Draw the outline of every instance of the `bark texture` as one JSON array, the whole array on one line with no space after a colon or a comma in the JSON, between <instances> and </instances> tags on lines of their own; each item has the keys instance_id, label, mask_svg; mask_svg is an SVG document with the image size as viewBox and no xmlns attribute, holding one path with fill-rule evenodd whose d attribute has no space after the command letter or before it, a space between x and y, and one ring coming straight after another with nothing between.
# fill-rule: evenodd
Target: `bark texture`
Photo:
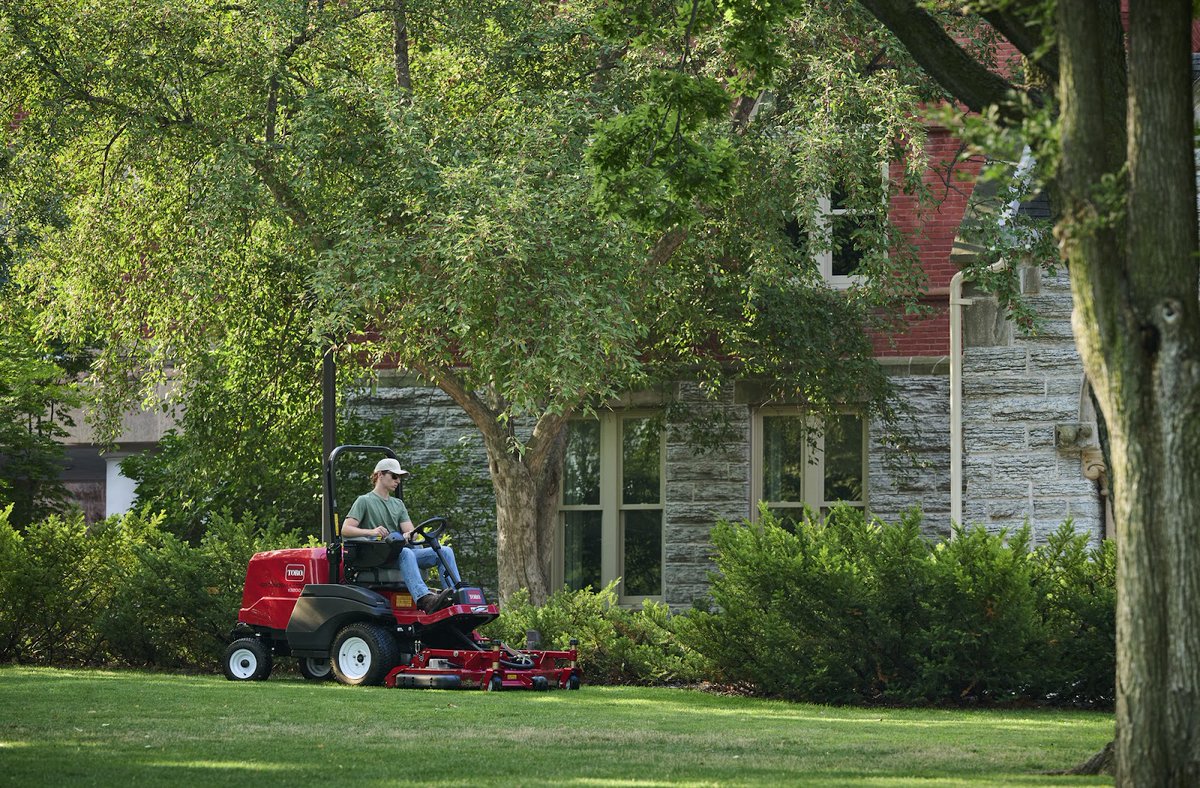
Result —
<instances>
[{"instance_id":1,"label":"bark texture","mask_svg":"<svg viewBox=\"0 0 1200 788\"><path fill-rule=\"evenodd\" d=\"M1111 484L1118 543L1116 782L1124 786L1200 786L1200 525L1200 294L1191 79L1191 3L1186 0L1130 0L1128 31L1122 30L1119 0L1057 0L1055 37L1038 64L1052 74L1057 68L1061 155L1050 189L1058 215L1056 233L1071 276L1076 341L1108 434ZM933 28L912 0L861 0L950 94L973 109L1002 101L996 83L980 76ZM998 25L1026 55L1038 51L1029 35L1034 2L1014 0L997 12L1011 15Z\"/></svg>"},{"instance_id":2,"label":"bark texture","mask_svg":"<svg viewBox=\"0 0 1200 788\"><path fill-rule=\"evenodd\" d=\"M417 365L416 371L435 383L461 407L479 430L483 438L497 505L497 557L500 601L504 603L521 588L528 589L531 602L540 606L550 594L551 562L557 516L557 504L565 441L566 417L548 412L541 415L524 445L519 445L502 414L502 403L490 402L478 392L468 390L451 369Z\"/></svg>"},{"instance_id":3,"label":"bark texture","mask_svg":"<svg viewBox=\"0 0 1200 788\"><path fill-rule=\"evenodd\" d=\"M1200 783L1200 741L1197 737L1200 609L1195 603L1200 580L1200 460L1196 457L1200 426L1200 318L1195 189L1191 135L1190 66L1190 4L1183 0L1131 2L1127 88L1121 78L1125 49L1115 3L1098 4L1084 0L1058 0L1058 20L1061 49L1062 157L1058 178L1063 212L1056 231L1071 272L1076 340L1110 436L1115 518L1119 543L1118 598L1116 779L1119 785L1194 786Z\"/></svg>"}]
</instances>

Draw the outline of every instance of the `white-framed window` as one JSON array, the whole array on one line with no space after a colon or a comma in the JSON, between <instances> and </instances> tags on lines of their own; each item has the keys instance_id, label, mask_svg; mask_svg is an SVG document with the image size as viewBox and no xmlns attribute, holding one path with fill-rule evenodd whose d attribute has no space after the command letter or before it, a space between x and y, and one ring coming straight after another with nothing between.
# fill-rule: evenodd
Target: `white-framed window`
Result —
<instances>
[{"instance_id":1,"label":"white-framed window","mask_svg":"<svg viewBox=\"0 0 1200 788\"><path fill-rule=\"evenodd\" d=\"M619 596L621 603L636 603L646 598L662 599L663 517L665 448L661 418L649 413L603 413L597 419L579 419L569 422L562 480L557 582L573 590L588 587L599 589L620 576Z\"/></svg>"},{"instance_id":2,"label":"white-framed window","mask_svg":"<svg viewBox=\"0 0 1200 788\"><path fill-rule=\"evenodd\" d=\"M872 226L879 220L875 211L851 208L844 188L839 186L818 199L817 224L822 242L817 244L816 262L821 275L832 287L844 289L864 282L863 266L867 248L871 245ZM881 174L878 211L885 211L887 207L889 165L885 163L881 167Z\"/></svg>"},{"instance_id":3,"label":"white-framed window","mask_svg":"<svg viewBox=\"0 0 1200 788\"><path fill-rule=\"evenodd\" d=\"M855 414L842 414L822 423L797 408L764 408L757 411L753 420L752 484L756 500L766 502L771 511L787 523L801 519L805 506L824 516L834 504L843 504L862 509L866 508L868 499L867 432L862 418Z\"/></svg>"}]
</instances>

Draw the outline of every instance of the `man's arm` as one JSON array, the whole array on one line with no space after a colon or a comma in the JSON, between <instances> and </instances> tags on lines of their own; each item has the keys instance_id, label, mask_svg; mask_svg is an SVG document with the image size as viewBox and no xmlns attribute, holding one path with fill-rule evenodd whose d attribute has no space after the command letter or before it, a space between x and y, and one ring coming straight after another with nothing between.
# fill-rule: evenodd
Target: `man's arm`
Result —
<instances>
[{"instance_id":1,"label":"man's arm","mask_svg":"<svg viewBox=\"0 0 1200 788\"><path fill-rule=\"evenodd\" d=\"M370 529L359 527L360 521L354 518L347 517L343 522L341 528L341 533L343 537L386 537L390 531L384 526L379 526ZM412 522L406 522L411 531L412 526Z\"/></svg>"}]
</instances>

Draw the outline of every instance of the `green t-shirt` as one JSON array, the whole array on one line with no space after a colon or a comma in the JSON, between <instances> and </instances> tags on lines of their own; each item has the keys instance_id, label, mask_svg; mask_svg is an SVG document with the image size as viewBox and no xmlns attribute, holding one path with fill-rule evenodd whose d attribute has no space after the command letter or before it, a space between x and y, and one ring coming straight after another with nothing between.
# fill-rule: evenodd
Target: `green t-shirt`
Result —
<instances>
[{"instance_id":1,"label":"green t-shirt","mask_svg":"<svg viewBox=\"0 0 1200 788\"><path fill-rule=\"evenodd\" d=\"M408 521L410 517L404 504L398 497L389 497L385 499L371 491L358 497L347 514L345 519L357 519L359 528L372 529L382 525L386 527L391 531L399 531L401 523Z\"/></svg>"}]
</instances>

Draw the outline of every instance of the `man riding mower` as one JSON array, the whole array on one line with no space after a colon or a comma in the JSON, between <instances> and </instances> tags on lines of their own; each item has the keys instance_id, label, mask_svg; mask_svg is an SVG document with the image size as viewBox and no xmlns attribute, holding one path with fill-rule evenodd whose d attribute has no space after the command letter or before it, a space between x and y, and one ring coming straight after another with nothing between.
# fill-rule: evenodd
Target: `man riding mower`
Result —
<instances>
[{"instance_id":1,"label":"man riding mower","mask_svg":"<svg viewBox=\"0 0 1200 788\"><path fill-rule=\"evenodd\" d=\"M476 629L500 616L496 605L488 602L482 589L463 583L452 560L439 541L449 522L438 516L411 527L402 537L346 537L337 523L333 476L337 458L347 452L379 452L396 461L391 448L374 446L339 446L332 451L326 463L326 505L335 536L327 547L284 549L255 554L248 565L242 605L224 657L224 674L231 680L264 680L269 676L275 657L296 657L303 677L314 681L333 677L345 684L383 684L390 687L517 689L580 688L581 680L574 640L568 650L519 650L481 636ZM430 550L445 587L434 605L418 606L399 566L402 550Z\"/></svg>"}]
</instances>

